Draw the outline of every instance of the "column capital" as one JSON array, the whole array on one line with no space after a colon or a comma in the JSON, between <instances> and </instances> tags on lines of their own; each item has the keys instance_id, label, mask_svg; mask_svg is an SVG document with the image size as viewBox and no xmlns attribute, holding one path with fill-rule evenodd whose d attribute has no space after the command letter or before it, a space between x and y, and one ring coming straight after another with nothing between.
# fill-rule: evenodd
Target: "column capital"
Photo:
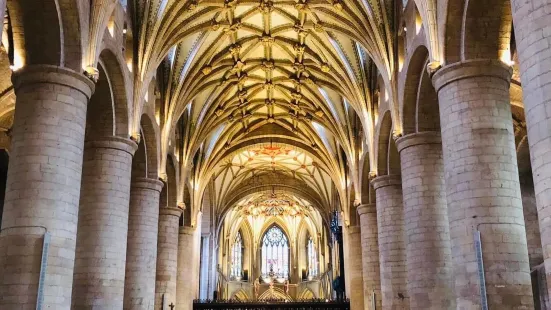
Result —
<instances>
[{"instance_id":1,"label":"column capital","mask_svg":"<svg viewBox=\"0 0 551 310\"><path fill-rule=\"evenodd\" d=\"M63 85L74 89L82 93L88 98L89 100L95 89L95 84L88 78L84 75L70 69L51 65L28 65L14 72L12 76L12 82L16 93L21 87L34 84L40 84L42 83Z\"/></svg>"},{"instance_id":2,"label":"column capital","mask_svg":"<svg viewBox=\"0 0 551 310\"><path fill-rule=\"evenodd\" d=\"M147 189L159 192L161 192L162 188L163 188L164 184L162 181L155 179L148 178L142 177L137 177L132 179L131 184L131 188L136 188Z\"/></svg>"},{"instance_id":3,"label":"column capital","mask_svg":"<svg viewBox=\"0 0 551 310\"><path fill-rule=\"evenodd\" d=\"M458 80L475 77L493 77L501 79L509 84L512 76L512 68L508 65L499 60L481 59L475 59L451 64L443 67L434 73L432 80L434 86L437 92L443 87Z\"/></svg>"},{"instance_id":4,"label":"column capital","mask_svg":"<svg viewBox=\"0 0 551 310\"><path fill-rule=\"evenodd\" d=\"M85 149L90 148L101 148L114 149L126 152L133 156L138 147L138 145L131 139L114 136L105 136L107 137L102 137L94 139L85 142Z\"/></svg>"},{"instance_id":5,"label":"column capital","mask_svg":"<svg viewBox=\"0 0 551 310\"><path fill-rule=\"evenodd\" d=\"M384 187L396 185L401 185L401 176L399 175L382 175L384 176L379 176L375 178L371 181L371 183L375 190Z\"/></svg>"},{"instance_id":6,"label":"column capital","mask_svg":"<svg viewBox=\"0 0 551 310\"><path fill-rule=\"evenodd\" d=\"M190 235L194 235L196 228L189 226L180 226L179 229L179 234Z\"/></svg>"},{"instance_id":7,"label":"column capital","mask_svg":"<svg viewBox=\"0 0 551 310\"><path fill-rule=\"evenodd\" d=\"M358 215L361 217L363 215L371 213L376 213L376 205L375 203L372 203L368 204L361 204L357 209Z\"/></svg>"},{"instance_id":8,"label":"column capital","mask_svg":"<svg viewBox=\"0 0 551 310\"><path fill-rule=\"evenodd\" d=\"M442 141L440 132L432 131L424 131L426 132L421 132L409 134L401 137L396 140L396 146L399 152L409 147L418 145L435 144L441 144Z\"/></svg>"},{"instance_id":9,"label":"column capital","mask_svg":"<svg viewBox=\"0 0 551 310\"><path fill-rule=\"evenodd\" d=\"M160 215L170 215L178 217L180 217L183 211L182 209L174 207L161 207L159 210Z\"/></svg>"}]
</instances>

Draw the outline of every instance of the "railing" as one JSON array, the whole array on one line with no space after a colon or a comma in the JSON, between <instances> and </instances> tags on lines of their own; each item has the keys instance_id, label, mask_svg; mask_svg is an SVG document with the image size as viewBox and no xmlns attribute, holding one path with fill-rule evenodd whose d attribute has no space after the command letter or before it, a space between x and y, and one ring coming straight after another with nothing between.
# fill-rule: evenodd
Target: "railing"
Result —
<instances>
[{"instance_id":1,"label":"railing","mask_svg":"<svg viewBox=\"0 0 551 310\"><path fill-rule=\"evenodd\" d=\"M350 310L350 304L348 300L344 301L324 300L309 300L288 302L277 300L278 301L248 302L243 302L232 300L218 300L214 301L208 300L194 300L193 305L193 310L229 309L254 310L272 309L285 310L297 309L300 310Z\"/></svg>"}]
</instances>

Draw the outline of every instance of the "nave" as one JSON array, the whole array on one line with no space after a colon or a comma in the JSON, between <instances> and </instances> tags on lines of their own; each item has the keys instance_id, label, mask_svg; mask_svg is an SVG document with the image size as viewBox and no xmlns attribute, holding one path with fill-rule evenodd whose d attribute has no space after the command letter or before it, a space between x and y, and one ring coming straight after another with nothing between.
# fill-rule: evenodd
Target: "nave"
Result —
<instances>
[{"instance_id":1,"label":"nave","mask_svg":"<svg viewBox=\"0 0 551 310\"><path fill-rule=\"evenodd\" d=\"M551 309L551 221L551 0L73 0L0 0L2 24L0 57L0 309L133 309L178 310L253 304L259 307L278 305L360 310L459 309Z\"/></svg>"}]
</instances>

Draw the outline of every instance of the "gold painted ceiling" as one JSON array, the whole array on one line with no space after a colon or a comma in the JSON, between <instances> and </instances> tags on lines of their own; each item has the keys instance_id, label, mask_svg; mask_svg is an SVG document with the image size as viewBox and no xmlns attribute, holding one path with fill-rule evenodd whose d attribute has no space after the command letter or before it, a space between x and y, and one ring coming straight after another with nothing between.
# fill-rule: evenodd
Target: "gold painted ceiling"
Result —
<instances>
[{"instance_id":1,"label":"gold painted ceiling","mask_svg":"<svg viewBox=\"0 0 551 310\"><path fill-rule=\"evenodd\" d=\"M358 158L368 141L361 128L373 128L375 120L371 97L374 91L372 80L375 65L384 79L388 80L392 71L391 22L391 1L383 0L239 0L213 1L138 0L136 4L138 18L145 21L140 26L139 60L136 73L145 86L154 76L165 85L161 95L162 109L167 112L162 121L164 142L177 131L178 143L162 145L166 149L179 145L178 155L183 168L182 177L191 187L196 205L207 188L219 207L224 207L230 194L250 186L252 180L272 186L270 180L290 180L279 182L295 188L295 194L307 197L317 208L329 210L338 195L342 208L346 205L351 192L358 192L349 185L356 184ZM285 152L273 156L264 153L274 142ZM161 76L156 69L160 63L165 67ZM143 91L134 97L144 96L146 87L137 87Z\"/></svg>"}]
</instances>

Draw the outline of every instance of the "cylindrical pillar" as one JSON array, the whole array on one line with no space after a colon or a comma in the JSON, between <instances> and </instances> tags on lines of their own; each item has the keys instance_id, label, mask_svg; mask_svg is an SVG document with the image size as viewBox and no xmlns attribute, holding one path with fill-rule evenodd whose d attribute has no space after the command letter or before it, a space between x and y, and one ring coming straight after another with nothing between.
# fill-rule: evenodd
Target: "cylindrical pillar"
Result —
<instances>
[{"instance_id":1,"label":"cylindrical pillar","mask_svg":"<svg viewBox=\"0 0 551 310\"><path fill-rule=\"evenodd\" d=\"M201 226L202 226L200 213L196 222L196 226L194 240L193 264L194 264L193 268L194 268L193 278L198 280L194 284L193 288L194 290L193 299L199 299L200 279L201 271L200 264L201 266L202 238L202 231Z\"/></svg>"},{"instance_id":2,"label":"cylindrical pillar","mask_svg":"<svg viewBox=\"0 0 551 310\"><path fill-rule=\"evenodd\" d=\"M438 310L455 308L455 299L453 291L453 275L448 217L445 190L441 138L439 132L420 132L401 137L395 142L400 154L404 213L407 268L407 285L411 309L431 309Z\"/></svg>"},{"instance_id":3,"label":"cylindrical pillar","mask_svg":"<svg viewBox=\"0 0 551 310\"><path fill-rule=\"evenodd\" d=\"M193 268L194 264L193 260L194 256L195 233L196 229L192 227L184 226L179 227L178 246L178 256L177 287L176 310L191 310L194 297L194 290L197 279L193 277Z\"/></svg>"},{"instance_id":4,"label":"cylindrical pillar","mask_svg":"<svg viewBox=\"0 0 551 310\"><path fill-rule=\"evenodd\" d=\"M381 298L381 291L379 253L377 218L376 204L365 204L359 206L357 210L360 218L361 238L363 280L364 300L365 309L372 310L382 309Z\"/></svg>"},{"instance_id":5,"label":"cylindrical pillar","mask_svg":"<svg viewBox=\"0 0 551 310\"><path fill-rule=\"evenodd\" d=\"M43 308L70 309L82 166L82 160L87 104L95 85L85 76L68 69L44 65L33 65L14 72L13 82L17 100L14 124L0 239L0 309L36 308L37 298L41 298ZM42 254L47 254L47 265L42 266L44 277L42 296L37 296ZM43 253L43 243L46 231L49 236L48 251Z\"/></svg>"},{"instance_id":6,"label":"cylindrical pillar","mask_svg":"<svg viewBox=\"0 0 551 310\"><path fill-rule=\"evenodd\" d=\"M515 38L519 59L520 74L522 83L524 103L534 184L543 251L547 281L548 294L551 295L551 233L551 180L551 30L551 2L547 0L512 0L512 12L514 24Z\"/></svg>"},{"instance_id":7,"label":"cylindrical pillar","mask_svg":"<svg viewBox=\"0 0 551 310\"><path fill-rule=\"evenodd\" d=\"M163 183L158 180L146 178L134 178L131 183L129 216L128 227L128 239L126 261L125 288L124 301L124 309L141 310L149 310L153 308L155 300L155 283L157 252L158 223L159 217L159 198Z\"/></svg>"},{"instance_id":8,"label":"cylindrical pillar","mask_svg":"<svg viewBox=\"0 0 551 310\"><path fill-rule=\"evenodd\" d=\"M123 305L129 206L132 157L137 148L136 143L128 139L117 137L104 137L100 139L86 142L84 156L82 184L82 192L80 202L76 254L73 282L73 290L72 309L108 308L113 309L122 309Z\"/></svg>"},{"instance_id":9,"label":"cylindrical pillar","mask_svg":"<svg viewBox=\"0 0 551 310\"><path fill-rule=\"evenodd\" d=\"M371 181L376 193L376 199L379 253L380 267L380 275L382 298L382 308L385 310L398 310L409 309L409 298L406 285L407 276L406 273L406 257L404 237L403 203L402 198L401 178L397 175L387 175L376 177Z\"/></svg>"},{"instance_id":10,"label":"cylindrical pillar","mask_svg":"<svg viewBox=\"0 0 551 310\"><path fill-rule=\"evenodd\" d=\"M445 173L446 194L448 206L457 307L461 309L480 309L480 283L475 246L476 231L481 231L482 256L484 263L486 288L489 309L528 309L533 307L525 227L523 214L509 95L511 68L499 61L485 60L473 60L443 67L434 74L433 80L439 99Z\"/></svg>"},{"instance_id":11,"label":"cylindrical pillar","mask_svg":"<svg viewBox=\"0 0 551 310\"><path fill-rule=\"evenodd\" d=\"M155 310L163 310L163 306L168 307L172 304L176 305L177 262L178 250L179 219L183 209L175 207L161 207L159 216L156 273L155 296Z\"/></svg>"},{"instance_id":12,"label":"cylindrical pillar","mask_svg":"<svg viewBox=\"0 0 551 310\"><path fill-rule=\"evenodd\" d=\"M364 297L363 289L362 255L360 226L350 226L345 229L344 233L346 234L345 245L346 256L344 261L346 274L345 276L347 296L350 300L350 310L364 310Z\"/></svg>"}]
</instances>

